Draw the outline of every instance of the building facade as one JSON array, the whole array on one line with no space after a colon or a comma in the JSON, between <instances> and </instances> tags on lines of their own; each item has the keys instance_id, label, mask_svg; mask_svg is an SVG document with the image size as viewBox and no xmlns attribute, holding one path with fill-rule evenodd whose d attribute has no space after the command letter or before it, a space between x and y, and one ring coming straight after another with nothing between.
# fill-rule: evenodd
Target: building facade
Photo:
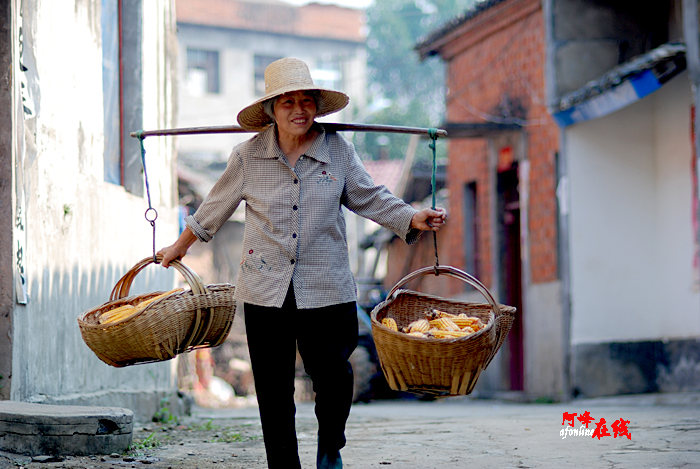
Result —
<instances>
[{"instance_id":1,"label":"building facade","mask_svg":"<svg viewBox=\"0 0 700 469\"><path fill-rule=\"evenodd\" d=\"M108 301L114 284L133 265L152 254L153 231L143 214L148 207L139 144L128 133L145 128L169 127L174 124L176 53L174 8L169 0L73 1L44 2L15 0L3 3L0 20L3 27L0 42L3 79L0 158L0 227L0 251L2 256L0 286L0 398L28 402L122 406L131 408L139 419L149 419L158 409L161 397L173 396L177 388L171 368L176 361L117 369L102 363L82 341L76 318L80 313ZM177 191L173 140L146 139L151 201L158 212L156 245L170 244L177 235ZM137 277L131 293L171 289L174 283L173 272L154 267Z\"/></svg>"},{"instance_id":2,"label":"building facade","mask_svg":"<svg viewBox=\"0 0 700 469\"><path fill-rule=\"evenodd\" d=\"M438 54L447 64L446 128L449 133L447 183L449 191L450 223L444 228L442 262L463 269L479 278L501 302L518 308L516 320L502 349L480 380L476 389L484 395L494 391L523 391L530 396L561 399L564 394L564 372L561 282L558 259L559 240L556 190L559 141L557 126L549 115L544 100L544 75L545 39L544 16L540 2L535 0L511 1L483 2L433 33L416 47L422 57ZM447 294L483 302L467 285L454 281Z\"/></svg>"},{"instance_id":3,"label":"building facade","mask_svg":"<svg viewBox=\"0 0 700 469\"><path fill-rule=\"evenodd\" d=\"M561 225L566 229L568 286L566 320L569 325L571 394L583 396L662 391L700 390L700 291L698 263L698 199L695 107L698 99L692 93L698 82L698 2L660 1L641 10L622 2L543 1L547 34L546 73L547 105L560 126L561 151L565 164L559 177L566 200Z\"/></svg>"},{"instance_id":4,"label":"building facade","mask_svg":"<svg viewBox=\"0 0 700 469\"><path fill-rule=\"evenodd\" d=\"M522 323L514 326L500 360L481 387L523 390L527 396L560 399L643 392L697 390L700 385L700 298L698 284L698 191L693 86L698 80L698 2L665 1L643 10L618 2L493 0L482 2L424 40L416 47L423 56L438 54L448 63L447 128L450 133L448 184L452 211L449 262L475 272L504 302L518 307Z\"/></svg>"},{"instance_id":5,"label":"building facade","mask_svg":"<svg viewBox=\"0 0 700 469\"><path fill-rule=\"evenodd\" d=\"M239 111L265 94L264 70L272 61L285 57L297 57L309 65L314 81L317 85L345 92L352 98L346 110L319 120L348 121L365 105L366 81L365 21L362 10L313 3L299 7L280 1L258 0L178 0L177 5L178 37L180 57L179 67L180 91L178 125L182 127L237 125L236 117ZM234 145L249 138L251 133L180 137L178 149L183 160L226 161Z\"/></svg>"}]
</instances>

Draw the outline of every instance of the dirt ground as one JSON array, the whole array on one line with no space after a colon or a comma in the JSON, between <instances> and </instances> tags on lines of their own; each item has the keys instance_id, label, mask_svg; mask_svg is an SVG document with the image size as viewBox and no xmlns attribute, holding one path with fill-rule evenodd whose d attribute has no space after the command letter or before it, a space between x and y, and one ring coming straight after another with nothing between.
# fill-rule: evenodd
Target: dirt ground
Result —
<instances>
[{"instance_id":1,"label":"dirt ground","mask_svg":"<svg viewBox=\"0 0 700 469\"><path fill-rule=\"evenodd\" d=\"M653 394L612 398L580 400L557 404L526 404L484 399L450 398L429 402L417 400L377 401L354 405L347 426L348 445L341 451L345 468L439 469L546 468L700 468L700 393L679 393L674 395ZM128 453L103 456L68 457L56 462L32 462L30 457L0 453L0 468L125 468L134 467L210 469L214 468L261 469L266 467L264 448L256 407L234 409L214 409L194 408L192 416L165 423L141 423L134 426L134 444ZM300 457L304 468L315 468L316 424L312 403L301 403L297 409L297 429ZM600 439L570 435L562 438L564 414L587 412L597 421L604 418L611 434ZM613 435L611 424L619 419L629 421L629 437Z\"/></svg>"}]
</instances>

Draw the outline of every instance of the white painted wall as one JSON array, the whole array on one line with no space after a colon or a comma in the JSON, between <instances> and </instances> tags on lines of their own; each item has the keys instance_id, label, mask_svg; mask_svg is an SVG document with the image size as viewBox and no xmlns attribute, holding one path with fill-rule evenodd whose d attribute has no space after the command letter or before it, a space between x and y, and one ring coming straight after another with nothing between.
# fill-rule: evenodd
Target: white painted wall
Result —
<instances>
[{"instance_id":1,"label":"white painted wall","mask_svg":"<svg viewBox=\"0 0 700 469\"><path fill-rule=\"evenodd\" d=\"M15 156L23 169L27 240L25 257L29 300L26 306L16 305L13 317L13 372L11 390L11 399L44 402L76 402L87 399L92 404L111 405L138 404L135 395L174 390L175 382L171 370L173 362L116 369L101 362L82 341L76 318L82 312L108 301L111 290L119 277L137 262L152 253L152 229L143 215L148 206L146 198L127 193L123 187L104 182L103 162L102 62L99 0L86 1L34 2L24 18L24 26L31 29L31 42L27 43L36 59L40 93L36 98L37 117L16 124L25 127L26 154ZM168 50L168 37L174 37L174 14L169 0L147 0L143 12L144 38L143 49L144 127L168 126L173 124L173 88L169 83L169 64L175 60L174 50ZM170 245L178 233L173 147L172 140L146 139L149 176L153 203L159 214L157 222L157 246ZM168 289L174 284L174 273L154 266L137 277L132 293Z\"/></svg>"},{"instance_id":2,"label":"white painted wall","mask_svg":"<svg viewBox=\"0 0 700 469\"><path fill-rule=\"evenodd\" d=\"M648 97L609 116L575 125L565 131L565 151L569 166L571 211L570 222L572 317L571 344L697 337L700 333L700 296L693 283L693 240L691 204L693 197L691 183L690 87L686 73L682 74Z\"/></svg>"}]
</instances>

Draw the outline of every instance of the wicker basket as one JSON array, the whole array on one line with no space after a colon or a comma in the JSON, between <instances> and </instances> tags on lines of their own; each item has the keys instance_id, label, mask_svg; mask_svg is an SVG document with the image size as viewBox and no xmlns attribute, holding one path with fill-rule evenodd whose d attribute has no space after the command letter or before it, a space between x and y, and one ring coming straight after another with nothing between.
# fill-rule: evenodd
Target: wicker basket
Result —
<instances>
[{"instance_id":1,"label":"wicker basket","mask_svg":"<svg viewBox=\"0 0 700 469\"><path fill-rule=\"evenodd\" d=\"M489 304L461 302L399 288L406 283L420 276L435 273L435 267L429 267L418 270L403 278L390 292L387 299L375 307L371 314L373 335L381 366L389 385L393 390L440 395L465 395L471 393L481 372L485 369L501 346L512 325L516 309L510 306L498 305L484 285L466 272L447 266L438 266L439 274L457 278L473 286L485 296ZM392 330L380 324L383 318L389 317L395 320L400 330L415 320L423 318L425 311L433 308L453 314L463 313L480 318L486 327L467 337L450 339L420 338Z\"/></svg>"},{"instance_id":2,"label":"wicker basket","mask_svg":"<svg viewBox=\"0 0 700 469\"><path fill-rule=\"evenodd\" d=\"M103 313L126 304L135 305L164 292L157 292L128 296L131 285L136 275L148 265L156 262L151 256L136 264L119 280L112 291L109 302L84 312L77 318L83 339L90 349L103 361L111 366L120 367L136 364L168 360L179 354L196 348L217 346L224 341L230 330L235 315L234 286L228 284L204 285L198 275L179 261L169 263L180 272L190 286L190 290L177 292L155 301L142 310L122 319L106 324L99 324L99 318ZM162 256L157 256L157 264L162 260Z\"/></svg>"}]
</instances>

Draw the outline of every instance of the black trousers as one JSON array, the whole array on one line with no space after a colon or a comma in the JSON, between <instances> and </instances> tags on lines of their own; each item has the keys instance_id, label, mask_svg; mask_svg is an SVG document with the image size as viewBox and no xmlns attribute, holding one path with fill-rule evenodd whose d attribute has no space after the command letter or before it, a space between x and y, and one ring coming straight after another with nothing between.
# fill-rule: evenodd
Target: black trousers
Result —
<instances>
[{"instance_id":1,"label":"black trousers","mask_svg":"<svg viewBox=\"0 0 700 469\"><path fill-rule=\"evenodd\" d=\"M282 308L264 307L248 304L244 305L246 331L269 469L282 468L287 469L300 468L295 425L294 383L296 351L297 346L303 362L305 370L312 380L315 394L315 411L318 422L318 438L319 450L334 451L343 447L346 442L344 433L352 402L353 390L353 372L348 360L358 341L358 322L355 302L314 309L297 309L291 284Z\"/></svg>"}]
</instances>

